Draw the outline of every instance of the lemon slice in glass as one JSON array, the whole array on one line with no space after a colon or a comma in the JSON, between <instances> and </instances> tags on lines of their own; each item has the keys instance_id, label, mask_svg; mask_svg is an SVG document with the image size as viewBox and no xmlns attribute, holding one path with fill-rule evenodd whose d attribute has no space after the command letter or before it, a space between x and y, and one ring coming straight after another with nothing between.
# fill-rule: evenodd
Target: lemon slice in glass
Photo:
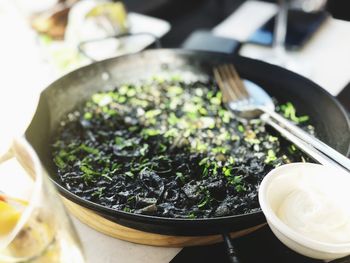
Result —
<instances>
[{"instance_id":1,"label":"lemon slice in glass","mask_svg":"<svg viewBox=\"0 0 350 263\"><path fill-rule=\"evenodd\" d=\"M16 225L20 217L21 213L16 208L4 201L0 201L0 236L9 234Z\"/></svg>"}]
</instances>

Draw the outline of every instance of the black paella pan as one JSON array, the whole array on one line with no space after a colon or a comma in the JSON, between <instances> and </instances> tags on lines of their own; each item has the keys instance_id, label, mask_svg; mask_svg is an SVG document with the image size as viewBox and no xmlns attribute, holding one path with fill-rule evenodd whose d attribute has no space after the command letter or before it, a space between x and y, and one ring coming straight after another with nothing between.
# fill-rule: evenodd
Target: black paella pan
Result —
<instances>
[{"instance_id":1,"label":"black paella pan","mask_svg":"<svg viewBox=\"0 0 350 263\"><path fill-rule=\"evenodd\" d=\"M291 101L304 114L309 115L319 137L333 148L344 154L349 154L350 146L350 124L347 114L337 101L328 93L314 83L296 74L269 64L246 58L229 56L217 53L179 50L164 50L160 49L146 51L132 55L104 60L79 69L57 80L42 92L36 113L25 135L36 151L44 166L61 194L70 200L80 205L93 210L103 216L117 223L143 231L172 235L187 235L185 236L220 234L245 229L263 223L265 219L262 212L206 219L188 219L166 218L128 213L111 209L85 200L71 193L60 184L52 158L51 143L60 121L69 112L88 99L96 92L115 88L117 84L133 82L137 80L147 79L161 72L175 73L194 80L205 79L211 75L212 69L216 65L230 62L235 64L242 77L250 80L264 87L269 94L282 101Z\"/></svg>"}]
</instances>

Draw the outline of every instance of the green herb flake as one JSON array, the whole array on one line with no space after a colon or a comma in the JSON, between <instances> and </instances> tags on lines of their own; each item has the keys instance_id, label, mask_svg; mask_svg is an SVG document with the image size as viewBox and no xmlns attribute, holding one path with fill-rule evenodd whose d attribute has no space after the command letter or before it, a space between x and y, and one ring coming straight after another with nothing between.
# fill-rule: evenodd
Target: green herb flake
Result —
<instances>
[{"instance_id":1,"label":"green herb flake","mask_svg":"<svg viewBox=\"0 0 350 263\"><path fill-rule=\"evenodd\" d=\"M238 176L234 176L230 178L230 183L236 185L237 185L241 184L243 177L244 176L240 175Z\"/></svg>"},{"instance_id":2,"label":"green herb flake","mask_svg":"<svg viewBox=\"0 0 350 263\"><path fill-rule=\"evenodd\" d=\"M93 179L96 174L97 176L97 173L87 166L83 165L79 167L81 168L79 169L83 172L82 176L85 182L89 182Z\"/></svg>"},{"instance_id":3,"label":"green herb flake","mask_svg":"<svg viewBox=\"0 0 350 263\"><path fill-rule=\"evenodd\" d=\"M86 114L85 112L83 118L86 120L91 120L93 116L94 115L90 112L86 112Z\"/></svg>"},{"instance_id":4,"label":"green herb flake","mask_svg":"<svg viewBox=\"0 0 350 263\"><path fill-rule=\"evenodd\" d=\"M219 111L219 116L223 119L221 120L225 123L229 123L230 122L231 114L229 111L222 109L220 110Z\"/></svg>"},{"instance_id":5,"label":"green herb flake","mask_svg":"<svg viewBox=\"0 0 350 263\"><path fill-rule=\"evenodd\" d=\"M228 163L232 165L235 164L235 160L231 155L228 160Z\"/></svg>"},{"instance_id":6,"label":"green herb flake","mask_svg":"<svg viewBox=\"0 0 350 263\"><path fill-rule=\"evenodd\" d=\"M251 144L260 144L261 142L259 139L255 138L244 138L245 141Z\"/></svg>"},{"instance_id":7,"label":"green herb flake","mask_svg":"<svg viewBox=\"0 0 350 263\"><path fill-rule=\"evenodd\" d=\"M106 174L101 174L101 176L109 180L109 181L113 181L113 179L109 176Z\"/></svg>"},{"instance_id":8,"label":"green herb flake","mask_svg":"<svg viewBox=\"0 0 350 263\"><path fill-rule=\"evenodd\" d=\"M124 144L124 138L122 137L117 136L116 138L115 136L115 143L116 145L121 146Z\"/></svg>"},{"instance_id":9,"label":"green herb flake","mask_svg":"<svg viewBox=\"0 0 350 263\"><path fill-rule=\"evenodd\" d=\"M105 189L105 187L99 187L97 190L92 193L92 196L98 196L96 197L101 198L103 195L103 193Z\"/></svg>"},{"instance_id":10,"label":"green herb flake","mask_svg":"<svg viewBox=\"0 0 350 263\"><path fill-rule=\"evenodd\" d=\"M166 151L167 150L167 146L161 143L159 145L159 152L162 153Z\"/></svg>"},{"instance_id":11,"label":"green herb flake","mask_svg":"<svg viewBox=\"0 0 350 263\"><path fill-rule=\"evenodd\" d=\"M206 95L207 99L208 99L212 98L214 94L213 91L209 91L208 93L207 91L207 97Z\"/></svg>"},{"instance_id":12,"label":"green herb flake","mask_svg":"<svg viewBox=\"0 0 350 263\"><path fill-rule=\"evenodd\" d=\"M287 148L289 153L292 154L294 154L297 150L297 149L294 144L290 144L292 145L288 146L288 148Z\"/></svg>"},{"instance_id":13,"label":"green herb flake","mask_svg":"<svg viewBox=\"0 0 350 263\"><path fill-rule=\"evenodd\" d=\"M130 213L131 211L132 210L128 207L124 207L123 210L125 212L126 212Z\"/></svg>"},{"instance_id":14,"label":"green herb flake","mask_svg":"<svg viewBox=\"0 0 350 263\"><path fill-rule=\"evenodd\" d=\"M92 101L96 104L101 107L105 106L112 102L112 97L105 93L97 93L92 96Z\"/></svg>"},{"instance_id":15,"label":"green herb flake","mask_svg":"<svg viewBox=\"0 0 350 263\"><path fill-rule=\"evenodd\" d=\"M223 167L223 170L224 176L229 177L231 174L231 169L227 168L228 167Z\"/></svg>"},{"instance_id":16,"label":"green herb flake","mask_svg":"<svg viewBox=\"0 0 350 263\"><path fill-rule=\"evenodd\" d=\"M191 131L192 130L188 129L184 131L183 136L183 137L187 138L191 135Z\"/></svg>"},{"instance_id":17,"label":"green herb flake","mask_svg":"<svg viewBox=\"0 0 350 263\"><path fill-rule=\"evenodd\" d=\"M239 184L235 186L235 189L238 193L246 191L246 189L243 185Z\"/></svg>"},{"instance_id":18,"label":"green herb flake","mask_svg":"<svg viewBox=\"0 0 350 263\"><path fill-rule=\"evenodd\" d=\"M237 135L232 135L231 138L232 141L239 141L240 139L241 138Z\"/></svg>"},{"instance_id":19,"label":"green herb flake","mask_svg":"<svg viewBox=\"0 0 350 263\"><path fill-rule=\"evenodd\" d=\"M122 104L126 102L127 98L124 96L120 96L117 101L118 103Z\"/></svg>"},{"instance_id":20,"label":"green herb flake","mask_svg":"<svg viewBox=\"0 0 350 263\"><path fill-rule=\"evenodd\" d=\"M59 151L58 155L60 158L64 158L68 155L67 151L66 151L63 149Z\"/></svg>"},{"instance_id":21,"label":"green herb flake","mask_svg":"<svg viewBox=\"0 0 350 263\"><path fill-rule=\"evenodd\" d=\"M164 77L163 77L159 75L155 75L154 77L153 75L153 80L159 84L161 84L165 82L165 81Z\"/></svg>"},{"instance_id":22,"label":"green herb flake","mask_svg":"<svg viewBox=\"0 0 350 263\"><path fill-rule=\"evenodd\" d=\"M136 197L134 196L130 196L129 198L128 196L127 203L133 202L131 201L135 200Z\"/></svg>"},{"instance_id":23,"label":"green herb flake","mask_svg":"<svg viewBox=\"0 0 350 263\"><path fill-rule=\"evenodd\" d=\"M212 149L212 152L215 153L220 153L225 154L227 151L228 150L227 147L221 146L217 147L216 147Z\"/></svg>"},{"instance_id":24,"label":"green herb flake","mask_svg":"<svg viewBox=\"0 0 350 263\"><path fill-rule=\"evenodd\" d=\"M134 132L139 129L138 128L137 126L130 126L129 128L128 126L128 131L133 132Z\"/></svg>"},{"instance_id":25,"label":"green herb flake","mask_svg":"<svg viewBox=\"0 0 350 263\"><path fill-rule=\"evenodd\" d=\"M154 118L155 117L160 114L161 114L162 111L159 109L152 109L154 110L150 110L145 113L145 117L148 119Z\"/></svg>"},{"instance_id":26,"label":"green herb flake","mask_svg":"<svg viewBox=\"0 0 350 263\"><path fill-rule=\"evenodd\" d=\"M148 151L149 147L149 145L147 144L143 144L142 148L140 150L140 154L143 156L145 156Z\"/></svg>"},{"instance_id":27,"label":"green herb flake","mask_svg":"<svg viewBox=\"0 0 350 263\"><path fill-rule=\"evenodd\" d=\"M79 148L84 151L91 154L97 155L99 154L99 150L88 146L84 144L81 144Z\"/></svg>"},{"instance_id":28,"label":"green herb flake","mask_svg":"<svg viewBox=\"0 0 350 263\"><path fill-rule=\"evenodd\" d=\"M122 165L122 164L117 163L113 163L111 167L111 171L114 172L120 169Z\"/></svg>"},{"instance_id":29,"label":"green herb flake","mask_svg":"<svg viewBox=\"0 0 350 263\"><path fill-rule=\"evenodd\" d=\"M203 174L202 175L203 177L207 177L209 173L209 170L207 166L205 166L205 168L203 170Z\"/></svg>"},{"instance_id":30,"label":"green herb flake","mask_svg":"<svg viewBox=\"0 0 350 263\"><path fill-rule=\"evenodd\" d=\"M57 165L59 169L64 169L66 166L66 164L63 160L58 154L56 157L55 155L54 161L56 165Z\"/></svg>"},{"instance_id":31,"label":"green herb flake","mask_svg":"<svg viewBox=\"0 0 350 263\"><path fill-rule=\"evenodd\" d=\"M134 178L134 174L130 171L128 171L124 173L125 175L131 178Z\"/></svg>"},{"instance_id":32,"label":"green herb flake","mask_svg":"<svg viewBox=\"0 0 350 263\"><path fill-rule=\"evenodd\" d=\"M158 130L149 128L147 129L143 129L142 132L144 136L144 137L155 136L161 134L160 130Z\"/></svg>"},{"instance_id":33,"label":"green herb flake","mask_svg":"<svg viewBox=\"0 0 350 263\"><path fill-rule=\"evenodd\" d=\"M277 158L274 151L270 149L269 149L266 157L264 162L267 164L269 164L277 159Z\"/></svg>"},{"instance_id":34,"label":"green herb flake","mask_svg":"<svg viewBox=\"0 0 350 263\"><path fill-rule=\"evenodd\" d=\"M218 97L214 97L210 99L210 103L214 105L220 105L221 103L221 99L217 98Z\"/></svg>"},{"instance_id":35,"label":"green herb flake","mask_svg":"<svg viewBox=\"0 0 350 263\"><path fill-rule=\"evenodd\" d=\"M183 93L183 88L179 86L170 86L169 88L168 86L167 92L169 96L175 96L179 95Z\"/></svg>"},{"instance_id":36,"label":"green herb flake","mask_svg":"<svg viewBox=\"0 0 350 263\"><path fill-rule=\"evenodd\" d=\"M197 216L193 213L189 213L191 214L188 214L188 218L191 219L195 219L196 217Z\"/></svg>"},{"instance_id":37,"label":"green herb flake","mask_svg":"<svg viewBox=\"0 0 350 263\"><path fill-rule=\"evenodd\" d=\"M183 183L185 183L185 175L184 177L183 173L179 172L176 172L176 178L174 179L178 179Z\"/></svg>"},{"instance_id":38,"label":"green herb flake","mask_svg":"<svg viewBox=\"0 0 350 263\"><path fill-rule=\"evenodd\" d=\"M215 119L211 117L201 117L200 120L202 126L200 127L203 129L207 129L207 128L211 129L215 128Z\"/></svg>"},{"instance_id":39,"label":"green herb flake","mask_svg":"<svg viewBox=\"0 0 350 263\"><path fill-rule=\"evenodd\" d=\"M274 142L278 141L278 138L274 136L269 135L268 139L270 142Z\"/></svg>"},{"instance_id":40,"label":"green herb flake","mask_svg":"<svg viewBox=\"0 0 350 263\"><path fill-rule=\"evenodd\" d=\"M199 163L199 166L202 166L208 163L209 159L209 157L207 157L203 158Z\"/></svg>"},{"instance_id":41,"label":"green herb flake","mask_svg":"<svg viewBox=\"0 0 350 263\"><path fill-rule=\"evenodd\" d=\"M171 112L168 118L168 123L173 126L174 125L176 125L179 121L181 119L177 118L178 117L174 114L176 113Z\"/></svg>"},{"instance_id":42,"label":"green herb flake","mask_svg":"<svg viewBox=\"0 0 350 263\"><path fill-rule=\"evenodd\" d=\"M298 119L298 123L301 123L309 121L310 117L309 119L309 116L305 115L304 116L300 116Z\"/></svg>"},{"instance_id":43,"label":"green herb flake","mask_svg":"<svg viewBox=\"0 0 350 263\"><path fill-rule=\"evenodd\" d=\"M291 102L287 102L286 104L280 106L280 108L282 111L284 116L289 119L296 123L301 123L309 121L309 116L304 115L304 116L297 117L296 114L296 110L294 106Z\"/></svg>"},{"instance_id":44,"label":"green herb flake","mask_svg":"<svg viewBox=\"0 0 350 263\"><path fill-rule=\"evenodd\" d=\"M208 150L208 145L207 143L199 142L201 141L197 142L195 150L198 152L204 152Z\"/></svg>"},{"instance_id":45,"label":"green herb flake","mask_svg":"<svg viewBox=\"0 0 350 263\"><path fill-rule=\"evenodd\" d=\"M128 91L128 89L129 89L127 85L123 85L118 89L118 93L121 95L126 95Z\"/></svg>"},{"instance_id":46,"label":"green herb flake","mask_svg":"<svg viewBox=\"0 0 350 263\"><path fill-rule=\"evenodd\" d=\"M102 107L103 114L104 113L109 116L112 116L117 115L117 111L108 107L109 106L106 106Z\"/></svg>"},{"instance_id":47,"label":"green herb flake","mask_svg":"<svg viewBox=\"0 0 350 263\"><path fill-rule=\"evenodd\" d=\"M198 204L198 208L200 208L204 207L207 203L208 201L205 199Z\"/></svg>"},{"instance_id":48,"label":"green herb flake","mask_svg":"<svg viewBox=\"0 0 350 263\"><path fill-rule=\"evenodd\" d=\"M139 106L143 108L145 108L149 105L148 101L144 100L138 99L135 97L134 97L130 99L130 104L132 105Z\"/></svg>"},{"instance_id":49,"label":"green herb flake","mask_svg":"<svg viewBox=\"0 0 350 263\"><path fill-rule=\"evenodd\" d=\"M179 82L183 79L182 78L179 74L176 74L172 75L170 79L171 79L171 81L175 82Z\"/></svg>"},{"instance_id":50,"label":"green herb flake","mask_svg":"<svg viewBox=\"0 0 350 263\"><path fill-rule=\"evenodd\" d=\"M126 94L128 97L132 97L136 95L136 90L132 88L129 88L129 89Z\"/></svg>"},{"instance_id":51,"label":"green herb flake","mask_svg":"<svg viewBox=\"0 0 350 263\"><path fill-rule=\"evenodd\" d=\"M165 132L164 135L165 138L172 137L176 137L178 134L178 130L174 128L171 128L171 129Z\"/></svg>"},{"instance_id":52,"label":"green herb flake","mask_svg":"<svg viewBox=\"0 0 350 263\"><path fill-rule=\"evenodd\" d=\"M208 112L206 108L202 107L200 108L198 109L200 110L198 110L201 115L203 116L207 116L208 114Z\"/></svg>"},{"instance_id":53,"label":"green herb flake","mask_svg":"<svg viewBox=\"0 0 350 263\"><path fill-rule=\"evenodd\" d=\"M244 126L240 124L241 125L237 125L239 126L237 127L239 132L244 133L245 131L245 130Z\"/></svg>"},{"instance_id":54,"label":"green herb flake","mask_svg":"<svg viewBox=\"0 0 350 263\"><path fill-rule=\"evenodd\" d=\"M72 162L78 159L75 155L71 154L67 156L67 160L71 162Z\"/></svg>"},{"instance_id":55,"label":"green herb flake","mask_svg":"<svg viewBox=\"0 0 350 263\"><path fill-rule=\"evenodd\" d=\"M217 163L215 162L214 161L213 166L214 166L212 172L215 177L218 173L218 169L219 167Z\"/></svg>"},{"instance_id":56,"label":"green herb flake","mask_svg":"<svg viewBox=\"0 0 350 263\"><path fill-rule=\"evenodd\" d=\"M86 174L95 174L97 173L88 167L86 166L82 166L81 165L80 170Z\"/></svg>"},{"instance_id":57,"label":"green herb flake","mask_svg":"<svg viewBox=\"0 0 350 263\"><path fill-rule=\"evenodd\" d=\"M197 206L199 207L197 208L204 208L205 206L210 204L212 200L211 195L210 197L210 192L207 190L206 189L204 195L205 193L205 195L203 199L201 200Z\"/></svg>"}]
</instances>

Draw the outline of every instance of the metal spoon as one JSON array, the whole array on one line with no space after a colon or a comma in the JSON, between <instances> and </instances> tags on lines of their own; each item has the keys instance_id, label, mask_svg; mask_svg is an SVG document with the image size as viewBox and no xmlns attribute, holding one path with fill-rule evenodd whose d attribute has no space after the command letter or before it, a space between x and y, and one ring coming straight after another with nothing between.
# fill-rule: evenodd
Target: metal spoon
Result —
<instances>
[{"instance_id":1,"label":"metal spoon","mask_svg":"<svg viewBox=\"0 0 350 263\"><path fill-rule=\"evenodd\" d=\"M345 156L341 154L320 140L312 136L277 113L275 111L275 107L271 97L259 86L252 82L245 80L243 83L232 65L224 65L214 69L214 75L223 94L224 103L225 101L229 108L237 115L246 118L260 117L277 130L289 140L296 144L299 148L324 165L331 165L339 167L350 172L350 160Z\"/></svg>"}]
</instances>

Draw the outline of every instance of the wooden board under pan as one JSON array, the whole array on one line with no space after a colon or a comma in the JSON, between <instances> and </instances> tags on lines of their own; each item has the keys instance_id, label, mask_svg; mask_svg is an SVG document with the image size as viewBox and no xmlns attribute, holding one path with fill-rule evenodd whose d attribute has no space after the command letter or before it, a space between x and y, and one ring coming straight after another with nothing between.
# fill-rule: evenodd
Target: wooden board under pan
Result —
<instances>
[{"instance_id":1,"label":"wooden board under pan","mask_svg":"<svg viewBox=\"0 0 350 263\"><path fill-rule=\"evenodd\" d=\"M217 243L222 241L222 235L198 236L178 236L164 235L146 232L123 226L109 220L99 215L93 211L76 204L63 197L62 198L64 203L69 211L83 223L102 233L115 238L135 243L140 244L164 247L181 247L207 245ZM262 227L265 224L261 224L256 226L236 232L230 234L232 238L234 238L246 235Z\"/></svg>"}]
</instances>

